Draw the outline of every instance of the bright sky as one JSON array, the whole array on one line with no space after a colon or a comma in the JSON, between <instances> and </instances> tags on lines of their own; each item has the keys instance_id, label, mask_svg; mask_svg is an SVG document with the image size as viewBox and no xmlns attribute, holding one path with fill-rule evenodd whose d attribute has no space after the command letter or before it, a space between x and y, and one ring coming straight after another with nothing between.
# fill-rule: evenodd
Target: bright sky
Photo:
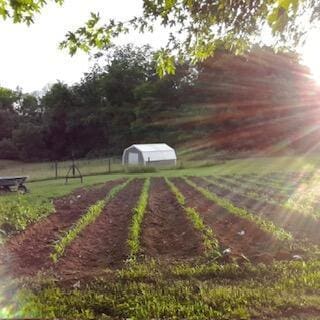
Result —
<instances>
[{"instance_id":1,"label":"bright sky","mask_svg":"<svg viewBox=\"0 0 320 320\"><path fill-rule=\"evenodd\" d=\"M40 90L50 83L60 80L70 84L79 81L84 72L88 71L91 64L88 55L84 53L77 53L74 57L70 57L67 51L58 50L58 44L63 40L66 33L79 27L89 18L90 12L100 12L101 17L126 20L142 12L142 2L138 0L118 0L114 1L98 0L65 0L65 4L61 7L52 4L45 8L30 27L19 24L15 24L0 20L0 37L1 41L0 60L0 85L14 89L19 85L25 91L30 91ZM165 43L166 35L159 33L155 35L150 34L144 35L136 33L121 38L117 43L122 44L130 42L140 45L149 43L155 47L159 47Z\"/></svg>"},{"instance_id":2,"label":"bright sky","mask_svg":"<svg viewBox=\"0 0 320 320\"><path fill-rule=\"evenodd\" d=\"M118 0L114 1L98 0L65 0L64 6L60 7L52 4L46 7L38 17L33 25L29 27L19 24L14 24L0 20L0 37L1 41L0 62L0 85L14 89L19 85L25 91L33 91L40 90L48 84L60 80L70 84L79 81L84 72L88 71L91 64L88 54L80 53L71 58L66 51L58 50L58 43L63 40L67 31L74 30L87 20L91 11L100 13L101 17L126 20L140 14L142 9L142 0ZM318 57L320 46L318 39L318 33L313 33L303 50L304 62L310 66L320 81L320 65ZM164 44L167 37L165 33L142 35L137 33L124 36L117 43L122 44L130 42L140 45L148 43L155 47L159 47Z\"/></svg>"},{"instance_id":3,"label":"bright sky","mask_svg":"<svg viewBox=\"0 0 320 320\"><path fill-rule=\"evenodd\" d=\"M301 51L303 56L303 63L307 65L310 69L316 81L320 84L320 51L320 43L319 41L320 29L315 29L311 31L310 30L306 43Z\"/></svg>"}]
</instances>

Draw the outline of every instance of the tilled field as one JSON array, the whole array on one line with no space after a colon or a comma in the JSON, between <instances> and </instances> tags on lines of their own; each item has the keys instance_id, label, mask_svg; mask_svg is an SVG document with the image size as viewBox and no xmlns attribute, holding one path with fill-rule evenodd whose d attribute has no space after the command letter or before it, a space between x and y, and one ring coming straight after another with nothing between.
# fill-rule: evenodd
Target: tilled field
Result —
<instances>
[{"instance_id":1,"label":"tilled field","mask_svg":"<svg viewBox=\"0 0 320 320\"><path fill-rule=\"evenodd\" d=\"M8 267L8 273L15 275L33 275L42 270L46 270L52 267L52 262L50 258L50 253L53 245L59 238L66 231L84 214L90 205L106 195L119 181L112 181L99 188L85 189L78 190L70 195L54 201L55 209L55 213L39 222L32 225L26 230L20 234L9 239L0 252L1 264Z\"/></svg>"},{"instance_id":2,"label":"tilled field","mask_svg":"<svg viewBox=\"0 0 320 320\"><path fill-rule=\"evenodd\" d=\"M59 274L75 274L80 273L93 275L97 271L102 270L108 267L118 267L122 265L128 256L129 252L126 243L128 237L129 227L132 216L132 209L136 204L138 200L142 185L142 181L137 180L130 183L127 188L123 190L110 202L103 209L99 217L82 232L71 244L66 250L65 254L58 262L56 266Z\"/></svg>"},{"instance_id":3,"label":"tilled field","mask_svg":"<svg viewBox=\"0 0 320 320\"><path fill-rule=\"evenodd\" d=\"M143 254L149 257L156 257L172 259L188 259L197 256L201 256L204 251L200 233L197 232L188 219L184 211L168 188L164 180L156 177L151 185L148 207L142 227L142 233L141 244Z\"/></svg>"},{"instance_id":4,"label":"tilled field","mask_svg":"<svg viewBox=\"0 0 320 320\"><path fill-rule=\"evenodd\" d=\"M282 189L282 185L299 186L299 178L305 185L308 177L298 176L290 177L268 176L262 179L252 176L229 177L231 176L174 178L168 180L163 178L119 180L109 182L99 187L78 190L68 196L55 200L55 212L30 226L20 233L9 238L2 246L0 254L2 268L10 277L33 276L40 272L49 275L53 275L61 279L88 277L103 274L107 269L115 270L134 262L140 262L155 259L162 263L170 263L213 260L218 263L225 264L230 262L245 263L270 263L281 260L309 259L311 246L316 252L320 241L319 231L320 224L317 214L317 199L306 198L314 207L308 211L303 209L304 205L290 207L287 202L295 190ZM284 192L280 195L275 192L276 188ZM263 184L267 192L263 193Z\"/></svg>"}]
</instances>

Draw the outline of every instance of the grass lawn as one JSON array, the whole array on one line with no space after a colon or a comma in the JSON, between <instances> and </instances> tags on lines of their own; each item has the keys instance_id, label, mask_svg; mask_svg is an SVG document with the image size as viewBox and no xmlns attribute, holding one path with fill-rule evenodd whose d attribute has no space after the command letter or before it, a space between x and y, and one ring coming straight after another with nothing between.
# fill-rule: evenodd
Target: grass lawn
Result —
<instances>
[{"instance_id":1,"label":"grass lawn","mask_svg":"<svg viewBox=\"0 0 320 320\"><path fill-rule=\"evenodd\" d=\"M320 166L320 157L312 156L307 157L281 157L257 158L230 160L224 163L211 166L207 166L203 163L203 167L197 167L181 169L163 170L152 173L139 173L123 174L123 173L99 175L84 177L84 182L82 185L79 179L71 179L67 185L64 184L64 179L39 181L28 183L31 193L25 197L46 197L50 198L64 195L81 186L89 186L95 184L102 183L109 180L125 177L156 177L161 176L166 177L183 176L187 175L194 176L200 176L226 174L242 174L251 173L264 174L272 172L289 172L293 171L306 172L316 172Z\"/></svg>"}]
</instances>

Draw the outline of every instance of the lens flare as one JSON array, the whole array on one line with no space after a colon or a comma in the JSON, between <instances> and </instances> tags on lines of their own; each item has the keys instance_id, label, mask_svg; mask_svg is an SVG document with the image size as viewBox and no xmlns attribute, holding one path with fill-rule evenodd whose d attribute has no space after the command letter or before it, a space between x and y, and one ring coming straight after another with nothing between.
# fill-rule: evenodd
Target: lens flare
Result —
<instances>
[{"instance_id":1,"label":"lens flare","mask_svg":"<svg viewBox=\"0 0 320 320\"><path fill-rule=\"evenodd\" d=\"M320 62L319 57L320 45L318 40L319 36L320 30L314 30L310 32L305 44L302 50L303 62L303 63L309 67L314 79L316 80L319 85L320 85Z\"/></svg>"}]
</instances>

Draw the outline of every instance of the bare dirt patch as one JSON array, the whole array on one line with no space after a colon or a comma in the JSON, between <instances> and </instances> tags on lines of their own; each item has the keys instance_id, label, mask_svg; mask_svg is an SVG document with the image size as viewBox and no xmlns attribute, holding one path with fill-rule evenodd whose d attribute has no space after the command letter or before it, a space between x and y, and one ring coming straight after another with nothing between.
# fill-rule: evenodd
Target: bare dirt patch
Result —
<instances>
[{"instance_id":1,"label":"bare dirt patch","mask_svg":"<svg viewBox=\"0 0 320 320\"><path fill-rule=\"evenodd\" d=\"M285 259L290 257L290 255L287 251L283 249L283 244L270 234L265 232L253 223L229 213L228 211L202 196L198 191L189 186L180 179L174 179L174 182L184 195L185 195L188 206L196 208L204 220L204 222L212 228L219 242L223 248L231 248L231 256L240 257L243 255L253 261L270 263L273 259ZM244 231L244 235L240 235L241 231Z\"/></svg>"},{"instance_id":2,"label":"bare dirt patch","mask_svg":"<svg viewBox=\"0 0 320 320\"><path fill-rule=\"evenodd\" d=\"M206 188L220 196L228 199L234 204L245 208L252 213L264 217L268 219L280 227L290 232L297 239L310 241L316 244L320 244L320 221L304 214L297 211L288 210L275 204L270 204L263 201L264 200L258 201L242 195L234 193L226 189L208 183L200 178L194 178L193 181L199 185Z\"/></svg>"},{"instance_id":3,"label":"bare dirt patch","mask_svg":"<svg viewBox=\"0 0 320 320\"><path fill-rule=\"evenodd\" d=\"M41 270L47 270L51 265L50 255L54 244L60 237L65 232L85 213L89 206L93 204L107 195L110 189L124 180L109 181L104 185L99 187L85 188L78 189L69 195L55 200L54 204L56 212L32 225L23 232L9 239L1 250L0 255L0 263L7 271L10 276L34 275Z\"/></svg>"},{"instance_id":4,"label":"bare dirt patch","mask_svg":"<svg viewBox=\"0 0 320 320\"><path fill-rule=\"evenodd\" d=\"M189 259L193 257L202 255L204 251L201 236L193 227L182 207L181 207L163 179L159 178L153 178L151 186L148 207L143 224L141 241L143 252L146 256L156 257L163 259Z\"/></svg>"},{"instance_id":5,"label":"bare dirt patch","mask_svg":"<svg viewBox=\"0 0 320 320\"><path fill-rule=\"evenodd\" d=\"M133 209L137 203L142 187L142 180L136 180L132 182L113 199L106 206L101 214L94 223L85 228L66 250L64 256L60 259L55 267L57 274L64 277L69 276L85 277L89 275L94 275L107 268L116 268L122 265L128 256L129 252L127 242Z\"/></svg>"}]
</instances>

